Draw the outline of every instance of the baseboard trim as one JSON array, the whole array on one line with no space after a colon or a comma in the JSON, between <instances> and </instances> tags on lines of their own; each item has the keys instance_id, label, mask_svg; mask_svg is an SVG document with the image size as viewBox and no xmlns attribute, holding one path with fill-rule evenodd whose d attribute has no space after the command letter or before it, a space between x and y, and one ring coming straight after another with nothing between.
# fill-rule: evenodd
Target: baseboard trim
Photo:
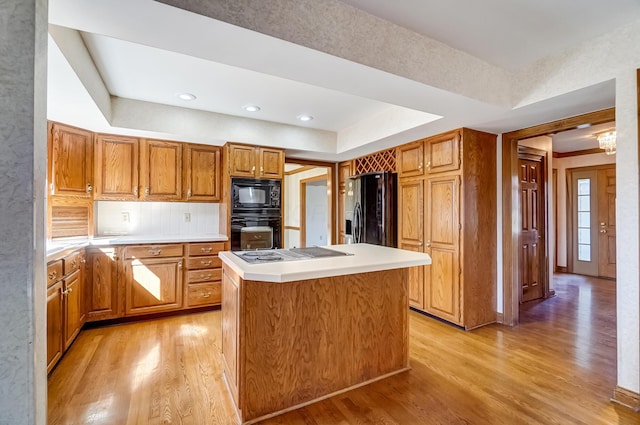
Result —
<instances>
[{"instance_id":1,"label":"baseboard trim","mask_svg":"<svg viewBox=\"0 0 640 425\"><path fill-rule=\"evenodd\" d=\"M500 324L504 324L504 314L501 312L497 312L496 315L496 323Z\"/></svg>"},{"instance_id":2,"label":"baseboard trim","mask_svg":"<svg viewBox=\"0 0 640 425\"><path fill-rule=\"evenodd\" d=\"M567 273L568 271L568 267L561 266L557 266L556 268L556 272L561 273Z\"/></svg>"},{"instance_id":3,"label":"baseboard trim","mask_svg":"<svg viewBox=\"0 0 640 425\"><path fill-rule=\"evenodd\" d=\"M636 412L640 412L640 394L624 388L617 386L614 390L612 399L610 400L613 402L629 408Z\"/></svg>"}]
</instances>

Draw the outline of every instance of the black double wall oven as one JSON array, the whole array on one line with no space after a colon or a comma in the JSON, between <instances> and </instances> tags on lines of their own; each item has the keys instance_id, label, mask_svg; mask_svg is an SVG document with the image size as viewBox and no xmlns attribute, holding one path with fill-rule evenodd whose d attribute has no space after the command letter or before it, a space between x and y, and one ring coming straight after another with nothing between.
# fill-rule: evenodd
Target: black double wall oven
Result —
<instances>
[{"instance_id":1,"label":"black double wall oven","mask_svg":"<svg viewBox=\"0 0 640 425\"><path fill-rule=\"evenodd\" d=\"M232 178L231 191L231 247L232 251L282 248L281 209L281 180L274 180L239 178Z\"/></svg>"}]
</instances>

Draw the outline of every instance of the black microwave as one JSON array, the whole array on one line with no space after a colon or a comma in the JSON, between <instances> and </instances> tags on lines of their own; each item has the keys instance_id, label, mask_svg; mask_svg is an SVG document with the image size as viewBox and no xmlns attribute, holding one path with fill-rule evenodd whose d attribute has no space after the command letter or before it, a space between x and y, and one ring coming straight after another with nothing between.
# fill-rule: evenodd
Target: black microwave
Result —
<instances>
[{"instance_id":1,"label":"black microwave","mask_svg":"<svg viewBox=\"0 0 640 425\"><path fill-rule=\"evenodd\" d=\"M253 179L247 178L232 178L232 212L244 212L260 210L279 210L281 206L281 180L275 180Z\"/></svg>"}]
</instances>

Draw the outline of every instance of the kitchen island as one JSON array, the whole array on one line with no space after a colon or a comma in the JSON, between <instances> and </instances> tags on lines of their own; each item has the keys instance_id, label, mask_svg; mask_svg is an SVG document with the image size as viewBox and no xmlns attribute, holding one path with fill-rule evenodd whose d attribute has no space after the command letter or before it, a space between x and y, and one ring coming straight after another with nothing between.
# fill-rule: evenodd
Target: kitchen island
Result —
<instances>
[{"instance_id":1,"label":"kitchen island","mask_svg":"<svg viewBox=\"0 0 640 425\"><path fill-rule=\"evenodd\" d=\"M222 346L224 375L242 424L250 424L404 371L408 370L408 268L430 264L431 260L426 254L367 244L329 246L331 250L349 254L341 256L250 264L232 252L219 253L223 263L222 324Z\"/></svg>"}]
</instances>

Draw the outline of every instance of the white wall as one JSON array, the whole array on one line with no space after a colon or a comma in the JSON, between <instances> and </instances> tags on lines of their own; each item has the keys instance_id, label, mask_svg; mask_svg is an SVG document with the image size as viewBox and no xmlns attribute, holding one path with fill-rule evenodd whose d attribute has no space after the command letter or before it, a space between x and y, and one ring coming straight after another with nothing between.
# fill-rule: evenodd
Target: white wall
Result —
<instances>
[{"instance_id":1,"label":"white wall","mask_svg":"<svg viewBox=\"0 0 640 425\"><path fill-rule=\"evenodd\" d=\"M192 236L200 236L215 235L219 233L219 204L212 203L178 202L136 202L98 201L96 205L95 213L96 231L96 236L104 236L124 234L130 235L169 236L179 235ZM185 218L185 214L189 215L189 221ZM125 221L125 216L128 216L128 221Z\"/></svg>"},{"instance_id":2,"label":"white wall","mask_svg":"<svg viewBox=\"0 0 640 425\"><path fill-rule=\"evenodd\" d=\"M616 160L616 155L607 155L602 153L561 158L554 158L553 168L557 170L557 197L556 201L557 209L557 233L556 237L557 245L557 267L567 267L568 248L567 237L567 189L566 170L574 168L600 165L607 164L615 164Z\"/></svg>"}]
</instances>

